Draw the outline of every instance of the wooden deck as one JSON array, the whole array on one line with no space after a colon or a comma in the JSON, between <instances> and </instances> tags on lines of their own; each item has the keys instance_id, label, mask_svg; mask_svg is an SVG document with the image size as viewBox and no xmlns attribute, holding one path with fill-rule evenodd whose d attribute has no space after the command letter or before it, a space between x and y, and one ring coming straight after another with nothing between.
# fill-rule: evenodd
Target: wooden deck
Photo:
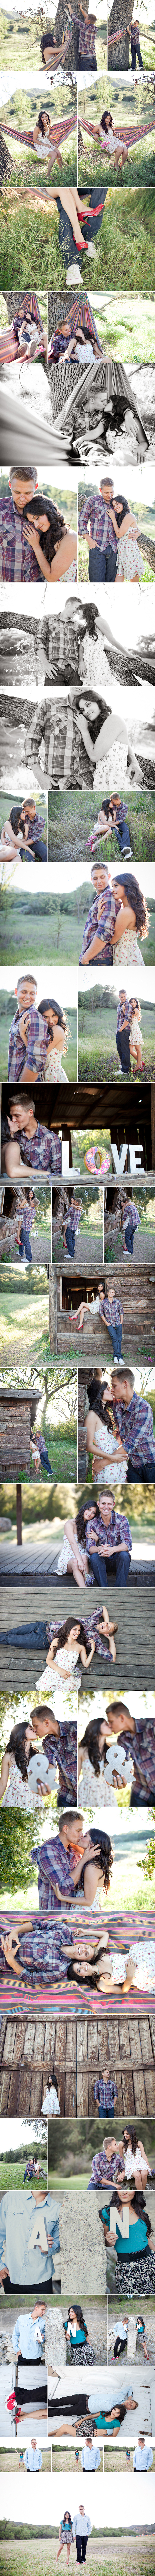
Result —
<instances>
[{"instance_id":1,"label":"wooden deck","mask_svg":"<svg viewBox=\"0 0 155 2576\"><path fill-rule=\"evenodd\" d=\"M32 1583L23 1588L21 1563L21 1584L3 1587L0 1600L1 1662L1 1690L6 1691L9 1680L10 1687L22 1688L28 1688L38 1679L45 1660L44 1651L40 1649L39 1640L33 1649L7 1643L7 1631L40 1620L58 1620L58 1594L59 1598L59 1621L63 1622L72 1612L72 1618L77 1617L77 1592L73 1582L62 1587L59 1578L40 1586L39 1596L33 1577L33 1557L32 1553ZM132 1594L132 1623L131 1618L131 1599L128 1585L125 1594L110 1586L110 1617L117 1622L116 1649L116 1663L114 1667L95 1655L91 1669L93 1691L96 1686L106 1691L108 1679L115 1682L116 1692L129 1686L129 1673L131 1689L153 1688L155 1663L155 1604L153 1588L149 1596L147 1588L143 1584L138 1612L137 1599ZM90 1594L78 1590L78 1619L82 1621L87 1612L97 1610L105 1599L105 1593L95 1585ZM86 1690L86 1675L81 1665L81 1689ZM90 1670L87 1684L90 1689Z\"/></svg>"},{"instance_id":2,"label":"wooden deck","mask_svg":"<svg viewBox=\"0 0 155 2576\"><path fill-rule=\"evenodd\" d=\"M155 2114L155 2016L150 2012L145 2015L113 2016L81 2018L51 2020L45 2017L38 2020L32 2011L32 2016L8 2017L4 2015L0 2032L0 2117L39 2116L41 2111L44 2079L59 2073L61 2117L99 2116L94 2101L94 2082L108 2060L116 2075L118 2097L117 2116L150 2117Z\"/></svg>"}]
</instances>

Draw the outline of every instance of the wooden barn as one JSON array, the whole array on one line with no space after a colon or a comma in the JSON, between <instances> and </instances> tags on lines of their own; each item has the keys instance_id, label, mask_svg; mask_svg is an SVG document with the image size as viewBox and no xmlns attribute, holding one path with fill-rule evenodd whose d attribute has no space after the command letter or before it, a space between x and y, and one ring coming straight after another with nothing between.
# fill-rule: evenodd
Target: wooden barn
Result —
<instances>
[{"instance_id":1,"label":"wooden barn","mask_svg":"<svg viewBox=\"0 0 155 2576\"><path fill-rule=\"evenodd\" d=\"M56 2074L59 2080L61 2117L72 2118L83 2116L98 2117L98 2105L94 2103L94 2083L109 2060L109 2070L115 2070L118 2098L117 2117L150 2118L155 2115L155 2016L151 2011L113 2014L112 2008L100 2018L100 2013L57 2018L48 2016L45 2011L38 2018L33 2005L31 2013L3 2015L0 2032L0 2118L35 2117L41 2114L45 2077L47 2082Z\"/></svg>"}]
</instances>

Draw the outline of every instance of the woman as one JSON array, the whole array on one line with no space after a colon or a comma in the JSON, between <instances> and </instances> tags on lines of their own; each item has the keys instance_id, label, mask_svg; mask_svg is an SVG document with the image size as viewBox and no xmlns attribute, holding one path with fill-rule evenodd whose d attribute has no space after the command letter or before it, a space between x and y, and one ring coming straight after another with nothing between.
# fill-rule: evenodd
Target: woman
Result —
<instances>
[{"instance_id":1,"label":"woman","mask_svg":"<svg viewBox=\"0 0 155 2576\"><path fill-rule=\"evenodd\" d=\"M131 1015L129 1037L130 1059L136 1056L136 1073L143 1070L142 1046L144 1042L142 1038L142 1034L140 1026L141 1018L141 1012L140 1005L135 997L131 997L130 1007Z\"/></svg>"},{"instance_id":2,"label":"woman","mask_svg":"<svg viewBox=\"0 0 155 2576\"><path fill-rule=\"evenodd\" d=\"M69 1514L64 1524L64 1531L63 1542L57 1564L57 1574L63 1578L68 1572L72 1574L77 1587L81 1589L85 1587L91 1580L89 1569L89 1564L86 1552L85 1541L85 1533L82 1532L82 1543L78 1531L76 1518L72 1520Z\"/></svg>"},{"instance_id":3,"label":"woman","mask_svg":"<svg viewBox=\"0 0 155 2576\"><path fill-rule=\"evenodd\" d=\"M72 2524L70 2512L68 2511L64 2513L64 2514L59 2526L59 2545L56 2557L56 2565L64 2545L67 2547L67 2565L70 2557L70 2552L72 2536Z\"/></svg>"},{"instance_id":4,"label":"woman","mask_svg":"<svg viewBox=\"0 0 155 2576\"><path fill-rule=\"evenodd\" d=\"M114 832L115 834L121 851L127 852L131 856L130 837L129 828L126 819L128 809L118 793L105 798L94 826L86 844L86 849L90 847L91 851L95 850L97 840L103 839L108 840Z\"/></svg>"},{"instance_id":5,"label":"woman","mask_svg":"<svg viewBox=\"0 0 155 2576\"><path fill-rule=\"evenodd\" d=\"M75 689L66 692L65 716L63 701L44 700L40 708L39 715L26 730L24 745L24 754L28 768L35 760L35 773L40 782L40 767L49 778L53 791L64 790L64 753L65 757L65 784L67 789L72 790L76 784L80 790L94 783L98 771L97 786L109 784L109 754L110 758L110 772L113 764L115 772L119 746L119 767L121 771L123 750L123 768L127 766L131 783L141 783L141 766L134 745L132 726L132 742L129 736L129 727L124 716L111 712L103 698L94 698L89 690L89 697L84 692L75 695Z\"/></svg>"},{"instance_id":6,"label":"woman","mask_svg":"<svg viewBox=\"0 0 155 2576\"><path fill-rule=\"evenodd\" d=\"M47 167L47 180L50 175L55 160L57 160L61 169L62 167L62 158L59 146L59 130L62 135L64 128L51 126L50 115L45 109L42 109L39 114L34 128L24 130L18 127L18 129L7 124L1 126L2 133L11 135L13 142L16 138L21 148L23 143L31 152L33 149L40 162L45 160ZM67 122L67 129L72 132L75 124L75 119L73 118Z\"/></svg>"},{"instance_id":7,"label":"woman","mask_svg":"<svg viewBox=\"0 0 155 2576\"><path fill-rule=\"evenodd\" d=\"M20 366L26 357L27 363L43 355L47 362L47 331L43 328L38 301L36 293L26 293L21 299L20 306L16 308L12 323L0 336L0 367L2 363L6 365L20 359Z\"/></svg>"},{"instance_id":8,"label":"woman","mask_svg":"<svg viewBox=\"0 0 155 2576\"><path fill-rule=\"evenodd\" d=\"M100 119L100 123L96 128L96 139L101 145L102 152L107 152L108 157L113 157L114 168L118 168L119 164L122 167L128 158L128 147L122 141L120 130L115 130L112 116L108 111L104 111Z\"/></svg>"},{"instance_id":9,"label":"woman","mask_svg":"<svg viewBox=\"0 0 155 2576\"><path fill-rule=\"evenodd\" d=\"M33 1753L33 1739L31 1725L22 1723L12 1729L6 1751L2 1758L0 1781L0 1800L4 1800L4 1806L10 1807L21 1808L25 1811L32 1811L37 1802L39 1793L45 1796L49 1793L46 1782L47 1763L42 1759L42 1790L33 1783L33 1762L31 1766L31 1775L29 1781L29 1767L30 1757Z\"/></svg>"},{"instance_id":10,"label":"woman","mask_svg":"<svg viewBox=\"0 0 155 2576\"><path fill-rule=\"evenodd\" d=\"M117 2254L117 2287L121 2295L127 2292L128 2296L135 2297L138 2289L150 2295L155 2287L155 2239L147 2212L143 2195L139 2196L136 2189L132 2190L128 2184L126 2194L118 2184L112 2195L111 2204L98 2213L104 2228L105 2243L110 2251L114 2248Z\"/></svg>"},{"instance_id":11,"label":"woman","mask_svg":"<svg viewBox=\"0 0 155 2576\"><path fill-rule=\"evenodd\" d=\"M116 584L125 580L139 585L140 579L144 578L144 562L140 551L139 542L137 538L137 522L124 497L116 495L114 507L110 510L114 531L118 538L118 558L116 574Z\"/></svg>"},{"instance_id":12,"label":"woman","mask_svg":"<svg viewBox=\"0 0 155 2576\"><path fill-rule=\"evenodd\" d=\"M95 2365L97 2356L94 2346L90 2343L88 2331L86 2324L84 2320L82 2308L76 2304L69 2307L67 2319L64 2322L67 2351L71 2353L72 2366L80 2366L87 2364Z\"/></svg>"},{"instance_id":13,"label":"woman","mask_svg":"<svg viewBox=\"0 0 155 2576\"><path fill-rule=\"evenodd\" d=\"M78 1754L78 1798L79 1808L90 1804L93 1800L93 1805L100 1807L102 1795L104 1806L117 1804L117 1788L128 1787L133 1777L133 1762L129 1755L126 1762L125 1748L118 1745L117 1740L111 1743L108 1720L104 1719L91 1719L85 1729L84 1737L79 1745Z\"/></svg>"},{"instance_id":14,"label":"woman","mask_svg":"<svg viewBox=\"0 0 155 2576\"><path fill-rule=\"evenodd\" d=\"M136 2327L137 2331L140 2350L144 2350L144 2354L145 2360L149 2361L149 2352L148 2347L146 2343L146 2332L145 2323L144 2319L140 2315L136 2319Z\"/></svg>"},{"instance_id":15,"label":"woman","mask_svg":"<svg viewBox=\"0 0 155 2576\"><path fill-rule=\"evenodd\" d=\"M44 1680L51 1689L51 1669L53 1674L53 1682L54 1690L58 1688L60 1694L60 1683L64 1685L73 1678L79 1661L84 1669L88 1669L95 1651L94 1640L87 1653L86 1630L80 1621L73 1624L69 1618L63 1624L59 1623L58 1628L54 1628L53 1624L47 1626L46 1632L49 1643L45 1669L41 1677L41 1688Z\"/></svg>"},{"instance_id":16,"label":"woman","mask_svg":"<svg viewBox=\"0 0 155 2576\"><path fill-rule=\"evenodd\" d=\"M115 2442L120 2430L128 2412L137 2411L138 2403L133 2396L130 2387L126 2394L124 2402L116 2398L116 2400L111 2398L111 2406L105 2398L105 2403L101 2401L101 2407L98 2412L98 2406L92 2401L91 2408L93 2419L94 2430L104 2432L107 2439Z\"/></svg>"},{"instance_id":17,"label":"woman","mask_svg":"<svg viewBox=\"0 0 155 2576\"><path fill-rule=\"evenodd\" d=\"M66 1017L54 1000L44 1002L41 1000L39 1007L41 1014L45 1015L48 1032L48 1043L46 1059L46 1063L44 1067L43 1076L45 1082L54 1081L65 1084L68 1084L68 1078L62 1063L62 1058L67 1050L68 1046L68 1030Z\"/></svg>"},{"instance_id":18,"label":"woman","mask_svg":"<svg viewBox=\"0 0 155 2576\"><path fill-rule=\"evenodd\" d=\"M127 2181L135 2177L136 2189L145 2191L148 2175L151 2177L152 2170L144 2146L143 2141L137 2137L136 2131L125 2129L123 2135L123 2145L125 2168L125 2173Z\"/></svg>"},{"instance_id":19,"label":"woman","mask_svg":"<svg viewBox=\"0 0 155 2576\"><path fill-rule=\"evenodd\" d=\"M79 363L86 367L87 361L92 364L100 352L100 344L94 315L87 296L87 319L84 321L83 295L77 294L74 298L74 302L69 311L69 315L66 314L54 331L48 344L48 363L52 361L62 364L73 357L74 361L78 358Z\"/></svg>"},{"instance_id":20,"label":"woman","mask_svg":"<svg viewBox=\"0 0 155 2576\"><path fill-rule=\"evenodd\" d=\"M39 494L30 502L25 504L23 514L24 527L27 531L28 539L33 537L33 549L42 578L50 584L60 580L65 582L69 571L70 583L77 581L77 541L76 536L65 523L63 515L52 501Z\"/></svg>"},{"instance_id":21,"label":"woman","mask_svg":"<svg viewBox=\"0 0 155 2576\"><path fill-rule=\"evenodd\" d=\"M98 1411L90 1410L86 1420L86 1442L87 1460L92 1456L92 1483L111 1485L111 1460L113 1481L119 1483L126 1482L127 1466L127 1454L114 1423L112 1403L109 1392L109 1399L107 1407L107 1389L101 1389Z\"/></svg>"},{"instance_id":22,"label":"woman","mask_svg":"<svg viewBox=\"0 0 155 2576\"><path fill-rule=\"evenodd\" d=\"M148 910L146 900L133 874L128 876L125 872L112 880L113 891L119 907L116 912L116 918L113 936L113 958L117 957L117 969L127 968L134 959L137 964L137 953L138 955L138 971L140 971L140 951L138 942L144 943L148 936L149 926ZM100 918L100 902L99 902L98 913Z\"/></svg>"}]
</instances>

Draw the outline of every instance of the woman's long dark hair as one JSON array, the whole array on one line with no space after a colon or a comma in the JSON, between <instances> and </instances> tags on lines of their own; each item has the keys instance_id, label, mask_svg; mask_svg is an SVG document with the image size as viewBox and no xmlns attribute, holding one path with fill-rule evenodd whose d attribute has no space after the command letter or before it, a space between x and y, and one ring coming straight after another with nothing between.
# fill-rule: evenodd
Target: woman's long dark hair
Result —
<instances>
[{"instance_id":1,"label":"woman's long dark hair","mask_svg":"<svg viewBox=\"0 0 155 2576\"><path fill-rule=\"evenodd\" d=\"M65 2527L65 2524L69 2524L69 2526L72 2532L72 2524L70 2512L66 2510L62 2517L62 2527Z\"/></svg>"},{"instance_id":2,"label":"woman's long dark hair","mask_svg":"<svg viewBox=\"0 0 155 2576\"><path fill-rule=\"evenodd\" d=\"M90 1720L86 1728L83 1740L83 1749L85 1753L85 1747L86 1747L94 1772L96 1778L99 1777L100 1770L99 1747L99 1740L101 1725L101 1718L97 1721ZM102 1747L102 1754L103 1764L105 1768L107 1744Z\"/></svg>"},{"instance_id":3,"label":"woman's long dark hair","mask_svg":"<svg viewBox=\"0 0 155 2576\"><path fill-rule=\"evenodd\" d=\"M53 1627L53 1637L50 1641L54 1644L54 1661L57 1650L55 1642L55 1646L54 1642L59 1630L59 1637L60 1649L67 1643L73 1623L73 1616L70 1612L70 1617L65 1621L63 1625L58 1621L57 1626ZM87 1639L87 1623L79 1622L80 1631L79 1642L79 1648L81 1643L86 1645ZM46 1632L48 1635L48 1630Z\"/></svg>"},{"instance_id":4,"label":"woman's long dark hair","mask_svg":"<svg viewBox=\"0 0 155 2576\"><path fill-rule=\"evenodd\" d=\"M144 939L147 937L149 924L147 903L143 894L142 894L137 881L134 876L122 871L115 878L115 887L118 883L123 886L131 908L136 914L136 926L140 936Z\"/></svg>"},{"instance_id":5,"label":"woman's long dark hair","mask_svg":"<svg viewBox=\"0 0 155 2576\"><path fill-rule=\"evenodd\" d=\"M39 1010L46 1015L48 1014L48 1010L53 1010L56 1015L59 1024L66 1033L66 1024L63 1013L58 1004L53 998L48 997L44 998L39 1001ZM54 1042L54 1035L51 1031L50 1038L51 1046Z\"/></svg>"},{"instance_id":6,"label":"woman's long dark hair","mask_svg":"<svg viewBox=\"0 0 155 2576\"><path fill-rule=\"evenodd\" d=\"M112 128L113 121L111 115L107 109L103 114L100 120L101 125L103 130L106 130L107 118L108 115L108 122Z\"/></svg>"},{"instance_id":7,"label":"woman's long dark hair","mask_svg":"<svg viewBox=\"0 0 155 2576\"><path fill-rule=\"evenodd\" d=\"M90 1830L90 1842L100 1846L98 1857L98 1864L103 1881L106 1893L109 1889L111 1872L113 1863L113 1855L111 1843L109 1836L104 1833L102 1828L98 1827L94 1827ZM80 1890L84 1885L84 1868L80 1880Z\"/></svg>"},{"instance_id":8,"label":"woman's long dark hair","mask_svg":"<svg viewBox=\"0 0 155 2576\"><path fill-rule=\"evenodd\" d=\"M130 2126L129 2123L128 2130L128 2143L130 2139L131 2143L132 2153L138 2145L138 2136ZM126 2141L125 2132L122 2131L123 2141L126 2149Z\"/></svg>"},{"instance_id":9,"label":"woman's long dark hair","mask_svg":"<svg viewBox=\"0 0 155 2576\"><path fill-rule=\"evenodd\" d=\"M46 559L51 564L54 557L57 544L61 538L62 530L65 532L65 523L63 514L58 511L53 501L49 500L48 495L38 493L30 502L25 504L23 512L23 521L31 516L35 520L47 512L49 523L49 528L45 531L41 532L41 542Z\"/></svg>"},{"instance_id":10,"label":"woman's long dark hair","mask_svg":"<svg viewBox=\"0 0 155 2576\"><path fill-rule=\"evenodd\" d=\"M53 28L47 27L44 32L41 41L40 47L43 65L44 63L44 55L49 46L50 46L55 53L54 39Z\"/></svg>"},{"instance_id":11,"label":"woman's long dark hair","mask_svg":"<svg viewBox=\"0 0 155 2576\"><path fill-rule=\"evenodd\" d=\"M25 827L24 818L21 819L21 809L17 807L10 809L10 818L12 827L14 831L16 837L18 833L19 826L21 826L21 836L24 841L24 833Z\"/></svg>"},{"instance_id":12,"label":"woman's long dark hair","mask_svg":"<svg viewBox=\"0 0 155 2576\"><path fill-rule=\"evenodd\" d=\"M102 723L105 716L105 722L107 718L111 713L111 709L102 696L101 698L98 688L94 688L94 691L90 690L88 693L87 683L85 674L85 687L86 697L89 693L90 716L89 719L94 745L98 736L98 718L100 718ZM96 713L96 717L92 717L91 712L91 698L94 704L95 698L97 702L98 713ZM78 698L77 699L77 713L80 713L80 704L82 696L82 690L80 686ZM84 698L84 689L83 691L83 700ZM84 713L85 711L85 704L84 706Z\"/></svg>"},{"instance_id":13,"label":"woman's long dark hair","mask_svg":"<svg viewBox=\"0 0 155 2576\"><path fill-rule=\"evenodd\" d=\"M123 524L124 519L126 515L130 515L130 506L124 496L120 494L115 496L114 506L115 510L116 521L117 519L117 507L118 503L121 504L121 509L119 509L118 520L118 534Z\"/></svg>"},{"instance_id":14,"label":"woman's long dark hair","mask_svg":"<svg viewBox=\"0 0 155 2576\"><path fill-rule=\"evenodd\" d=\"M75 2304L75 2313L78 2325L84 2327L85 2325L85 2322L81 2306L77 2305L77 2301ZM68 2311L68 2321L70 2321L71 2315L71 2309L69 2306ZM88 2339L88 2330L85 2326L85 2335L86 2339Z\"/></svg>"},{"instance_id":15,"label":"woman's long dark hair","mask_svg":"<svg viewBox=\"0 0 155 2576\"><path fill-rule=\"evenodd\" d=\"M44 135L44 115L46 111L46 114L48 123L50 127L50 115L47 110L41 111L40 112L37 118L37 131L39 128Z\"/></svg>"},{"instance_id":16,"label":"woman's long dark hair","mask_svg":"<svg viewBox=\"0 0 155 2576\"><path fill-rule=\"evenodd\" d=\"M152 2232L151 2223L146 2208L145 2197L143 2193L139 2194L139 2196L135 2187L132 2194L132 2204L137 2218L139 2219L143 2216L145 2216L145 2221L148 2239ZM120 2207L119 2193L114 2188L111 2198L111 2207L115 2205L119 2211ZM124 2206L129 2205L124 2203ZM134 2245L133 2250L134 2252Z\"/></svg>"},{"instance_id":17,"label":"woman's long dark hair","mask_svg":"<svg viewBox=\"0 0 155 2576\"><path fill-rule=\"evenodd\" d=\"M23 1780L27 1780L28 1776L28 1766L31 1750L33 1750L33 1743L30 1747L30 1753L26 1755L25 1744L25 1739L26 1725L29 1721L25 1721L25 1729L22 1723L16 1728L12 1729L7 1747L7 1754L9 1758L9 1752L13 1752L17 1768L20 1772Z\"/></svg>"}]
</instances>

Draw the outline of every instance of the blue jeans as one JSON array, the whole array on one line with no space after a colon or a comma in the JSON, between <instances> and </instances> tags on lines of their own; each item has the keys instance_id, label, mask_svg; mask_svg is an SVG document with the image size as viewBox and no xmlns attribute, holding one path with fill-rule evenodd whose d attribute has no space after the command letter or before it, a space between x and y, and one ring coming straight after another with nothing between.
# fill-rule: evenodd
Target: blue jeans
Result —
<instances>
[{"instance_id":1,"label":"blue jeans","mask_svg":"<svg viewBox=\"0 0 155 2576\"><path fill-rule=\"evenodd\" d=\"M119 1358L121 1354L122 1332L122 1324L115 1326L111 1324L108 1328L110 1336L112 1340L113 1356Z\"/></svg>"},{"instance_id":2,"label":"blue jeans","mask_svg":"<svg viewBox=\"0 0 155 2576\"><path fill-rule=\"evenodd\" d=\"M27 1260L31 1265L32 1261L32 1255L29 1235L26 1226L22 1220L21 1233L19 1247L19 1257L22 1258L25 1250Z\"/></svg>"},{"instance_id":3,"label":"blue jeans","mask_svg":"<svg viewBox=\"0 0 155 2576\"><path fill-rule=\"evenodd\" d=\"M114 1580L117 1587L125 1588L127 1582L130 1567L131 1557L126 1550L123 1555L122 1551L118 1552L115 1557L115 1551L114 1549L113 1560L111 1554L111 1565L109 1560L103 1557L95 1550L93 1555L91 1550L91 1567L93 1571L95 1580L104 1588L108 1588L108 1575L107 1566L109 1570L109 1581L110 1579L110 1572L112 1566L112 1580Z\"/></svg>"},{"instance_id":4,"label":"blue jeans","mask_svg":"<svg viewBox=\"0 0 155 2576\"><path fill-rule=\"evenodd\" d=\"M116 577L117 547L115 552L113 547L108 547L102 551L97 545L89 550L88 575L91 585L94 584L115 582Z\"/></svg>"},{"instance_id":5,"label":"blue jeans","mask_svg":"<svg viewBox=\"0 0 155 2576\"><path fill-rule=\"evenodd\" d=\"M66 1233L64 1249L65 1250L66 1246L69 1253L70 1257L74 1259L75 1255L75 1235L69 1222L66 1228Z\"/></svg>"},{"instance_id":6,"label":"blue jeans","mask_svg":"<svg viewBox=\"0 0 155 2576\"><path fill-rule=\"evenodd\" d=\"M127 1251L132 1257L133 1253L134 1229L133 1227L131 1232L129 1223L125 1230L125 1248L127 1248Z\"/></svg>"}]
</instances>

